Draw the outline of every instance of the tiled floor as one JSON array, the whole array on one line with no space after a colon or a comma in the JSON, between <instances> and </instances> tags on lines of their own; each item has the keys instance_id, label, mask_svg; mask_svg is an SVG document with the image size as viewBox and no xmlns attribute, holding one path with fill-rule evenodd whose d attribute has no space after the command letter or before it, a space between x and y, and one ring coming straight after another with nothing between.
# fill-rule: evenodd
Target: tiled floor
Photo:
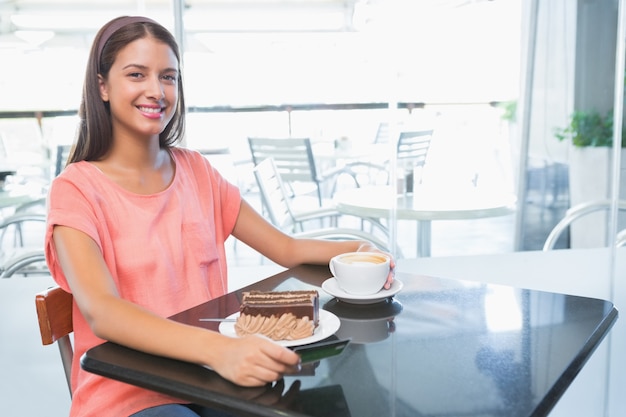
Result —
<instances>
[{"instance_id":1,"label":"tiled floor","mask_svg":"<svg viewBox=\"0 0 626 417\"><path fill-rule=\"evenodd\" d=\"M47 276L16 277L0 280L0 374L0 416L38 416L59 417L67 415L70 400L56 346L40 346L34 302L34 294L52 284L51 278ZM469 221L437 222L433 224L433 256L463 255L511 252L513 248L514 215L497 218ZM228 242L233 288L269 275L281 268L267 261L240 243ZM530 205L526 244L537 250L553 224L562 214L562 209L557 209L537 215L538 207ZM398 238L406 254L415 253L414 225L408 223L401 226Z\"/></svg>"}]
</instances>

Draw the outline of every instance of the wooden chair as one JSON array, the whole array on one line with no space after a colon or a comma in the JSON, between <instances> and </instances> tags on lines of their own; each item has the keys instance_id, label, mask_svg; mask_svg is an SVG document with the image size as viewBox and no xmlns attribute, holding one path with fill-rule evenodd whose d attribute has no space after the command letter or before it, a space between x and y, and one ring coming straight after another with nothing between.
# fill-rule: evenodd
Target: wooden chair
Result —
<instances>
[{"instance_id":1,"label":"wooden chair","mask_svg":"<svg viewBox=\"0 0 626 417\"><path fill-rule=\"evenodd\" d=\"M72 312L73 296L57 286L36 294L35 300L40 332L43 345L50 345L57 341L64 369L70 395L72 395L71 386L71 372L73 356L73 348L70 335L73 331Z\"/></svg>"}]
</instances>

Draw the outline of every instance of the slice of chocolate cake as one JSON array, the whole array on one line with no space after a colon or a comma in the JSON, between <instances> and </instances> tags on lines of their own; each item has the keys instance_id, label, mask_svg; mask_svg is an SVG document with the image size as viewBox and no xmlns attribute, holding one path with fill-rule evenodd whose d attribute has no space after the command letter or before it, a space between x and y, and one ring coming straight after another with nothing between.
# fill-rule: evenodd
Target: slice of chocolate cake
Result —
<instances>
[{"instance_id":1,"label":"slice of chocolate cake","mask_svg":"<svg viewBox=\"0 0 626 417\"><path fill-rule=\"evenodd\" d=\"M319 293L314 290L302 290L300 291L276 291L264 292L258 291L244 292L239 317L235 326L236 334L240 336L256 333L262 334L276 340L294 340L311 336L319 323Z\"/></svg>"}]
</instances>

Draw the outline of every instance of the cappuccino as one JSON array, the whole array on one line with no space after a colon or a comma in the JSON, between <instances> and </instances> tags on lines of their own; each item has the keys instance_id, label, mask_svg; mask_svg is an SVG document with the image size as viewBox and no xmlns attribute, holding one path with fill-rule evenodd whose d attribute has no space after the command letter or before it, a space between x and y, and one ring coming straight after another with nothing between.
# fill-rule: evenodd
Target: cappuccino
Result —
<instances>
[{"instance_id":1,"label":"cappuccino","mask_svg":"<svg viewBox=\"0 0 626 417\"><path fill-rule=\"evenodd\" d=\"M387 262L387 257L370 254L360 254L350 254L343 256L339 257L339 261L343 263L352 264L379 264Z\"/></svg>"},{"instance_id":2,"label":"cappuccino","mask_svg":"<svg viewBox=\"0 0 626 417\"><path fill-rule=\"evenodd\" d=\"M351 252L335 256L330 260L329 265L330 270L336 280L339 287L347 293L357 295L367 295L374 294L380 291L385 283L389 274L390 260L387 255L376 252Z\"/></svg>"}]
</instances>

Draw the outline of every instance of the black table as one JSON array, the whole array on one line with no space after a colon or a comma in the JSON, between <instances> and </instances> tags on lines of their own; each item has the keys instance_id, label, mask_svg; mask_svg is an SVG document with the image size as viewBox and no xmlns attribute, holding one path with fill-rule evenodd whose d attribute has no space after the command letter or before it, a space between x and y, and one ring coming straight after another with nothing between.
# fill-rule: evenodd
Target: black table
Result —
<instances>
[{"instance_id":1,"label":"black table","mask_svg":"<svg viewBox=\"0 0 626 417\"><path fill-rule=\"evenodd\" d=\"M464 281L405 274L397 274L405 287L394 298L372 305L355 305L339 301L320 290L322 306L340 317L341 327L335 337L352 337L352 341L342 354L304 366L299 375L285 377L283 381L260 388L243 388L228 382L207 368L192 364L146 354L108 342L89 350L80 360L85 370L208 406L230 410L234 415L354 417L379 416L413 417L418 416L545 416L550 412L617 319L618 313L612 303L603 300ZM175 315L173 320L213 329L218 329L218 323L198 322L202 317L226 317L239 309L241 291L253 288L258 290L318 288L330 275L327 267L304 265L281 273L242 289Z\"/></svg>"}]
</instances>

